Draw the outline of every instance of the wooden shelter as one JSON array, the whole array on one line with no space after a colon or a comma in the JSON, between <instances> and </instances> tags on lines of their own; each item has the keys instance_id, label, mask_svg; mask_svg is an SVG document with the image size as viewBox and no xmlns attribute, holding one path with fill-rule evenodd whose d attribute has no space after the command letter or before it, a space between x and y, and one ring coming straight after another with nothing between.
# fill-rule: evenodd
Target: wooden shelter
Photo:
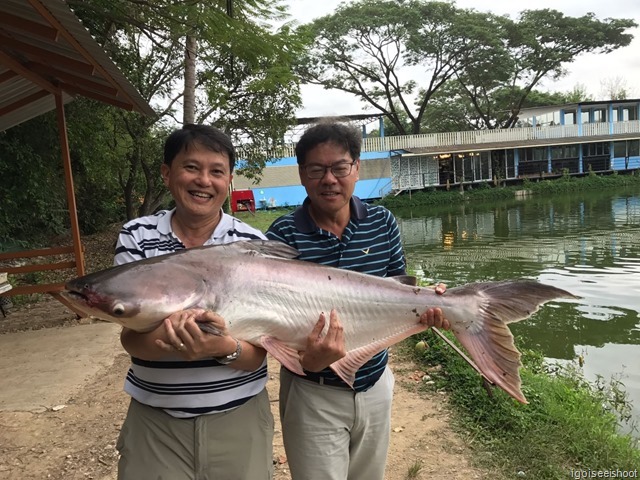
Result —
<instances>
[{"instance_id":1,"label":"wooden shelter","mask_svg":"<svg viewBox=\"0 0 640 480\"><path fill-rule=\"evenodd\" d=\"M154 111L124 76L63 0L1 0L0 5L0 132L51 110L56 110L71 229L72 245L68 246L0 254L0 262L24 259L26 264L38 257L44 257L45 261L28 265L0 267L0 271L15 274L49 270L74 269L78 276L85 274L83 251L79 229L66 127L64 105L78 95L129 110L152 116ZM62 283L17 286L2 295L49 293L61 301L58 293L64 288ZM73 259L69 261L55 261L62 255Z\"/></svg>"}]
</instances>

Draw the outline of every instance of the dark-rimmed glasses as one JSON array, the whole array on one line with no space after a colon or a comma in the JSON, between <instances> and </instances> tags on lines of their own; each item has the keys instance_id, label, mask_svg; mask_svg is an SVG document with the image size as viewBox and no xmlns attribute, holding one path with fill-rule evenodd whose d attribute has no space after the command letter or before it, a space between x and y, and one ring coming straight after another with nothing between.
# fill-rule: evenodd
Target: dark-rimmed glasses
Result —
<instances>
[{"instance_id":1,"label":"dark-rimmed glasses","mask_svg":"<svg viewBox=\"0 0 640 480\"><path fill-rule=\"evenodd\" d=\"M356 162L355 160L352 162L339 162L329 166L315 165L306 165L302 167L309 179L322 179L326 174L327 170L330 170L333 176L337 178L342 178L348 176L351 172L353 166Z\"/></svg>"}]
</instances>

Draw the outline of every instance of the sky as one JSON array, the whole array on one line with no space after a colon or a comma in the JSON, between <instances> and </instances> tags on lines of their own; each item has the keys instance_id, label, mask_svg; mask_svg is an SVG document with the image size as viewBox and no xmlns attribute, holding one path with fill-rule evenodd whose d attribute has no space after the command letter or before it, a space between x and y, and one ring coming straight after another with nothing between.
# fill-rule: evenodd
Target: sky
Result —
<instances>
[{"instance_id":1,"label":"sky","mask_svg":"<svg viewBox=\"0 0 640 480\"><path fill-rule=\"evenodd\" d=\"M568 75L557 81L548 80L538 85L537 89L552 91L570 91L579 83L596 99L602 98L602 82L612 82L617 78L621 79L628 90L631 98L640 98L640 27L627 31L635 37L630 45L608 54L584 54L571 64L567 65ZM460 8L473 8L479 11L489 11L501 15L507 15L515 19L522 10L548 8L558 10L569 16L581 16L592 11L598 19L613 18L632 18L640 25L640 0L537 0L533 2L518 0L458 0L454 3ZM298 112L298 117L347 115L374 111L373 107L363 104L352 95L337 91L327 91L317 86L305 85L302 89L303 106ZM341 2L337 0L288 0L289 12L293 20L305 24L318 17L331 14Z\"/></svg>"}]
</instances>

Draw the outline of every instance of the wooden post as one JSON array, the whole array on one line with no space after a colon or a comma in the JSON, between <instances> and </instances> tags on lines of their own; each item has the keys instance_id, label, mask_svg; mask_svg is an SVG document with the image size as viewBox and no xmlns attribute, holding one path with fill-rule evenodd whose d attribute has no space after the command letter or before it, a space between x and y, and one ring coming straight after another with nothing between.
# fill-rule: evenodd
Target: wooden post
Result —
<instances>
[{"instance_id":1,"label":"wooden post","mask_svg":"<svg viewBox=\"0 0 640 480\"><path fill-rule=\"evenodd\" d=\"M74 254L76 265L76 272L79 277L85 274L84 264L84 254L81 242L78 219L70 157L69 147L66 126L64 107L62 99L62 93L55 95L58 126L60 141L61 154L64 170L68 209L69 209L70 221Z\"/></svg>"}]
</instances>

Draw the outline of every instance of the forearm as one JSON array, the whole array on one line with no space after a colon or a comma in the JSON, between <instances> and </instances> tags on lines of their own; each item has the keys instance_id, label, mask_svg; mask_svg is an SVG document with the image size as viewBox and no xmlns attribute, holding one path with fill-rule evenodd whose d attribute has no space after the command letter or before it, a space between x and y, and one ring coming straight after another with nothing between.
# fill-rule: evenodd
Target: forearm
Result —
<instances>
[{"instance_id":1,"label":"forearm","mask_svg":"<svg viewBox=\"0 0 640 480\"><path fill-rule=\"evenodd\" d=\"M218 358L234 353L236 348L236 341L230 336L217 337L215 343L211 343L208 350L199 351L196 358L184 358L184 355L190 355L189 352L182 352L175 350L168 350L159 346L156 340L161 340L166 344L170 343L169 336L160 328L147 333L139 333L124 327L121 334L121 342L124 349L132 356L145 360L154 361L165 360L171 358L182 357L186 360L195 360L205 358ZM231 368L235 368L240 370L253 371L257 370L262 364L266 355L266 351L240 339L242 351L239 357L228 365ZM226 343L221 345L223 338Z\"/></svg>"},{"instance_id":2,"label":"forearm","mask_svg":"<svg viewBox=\"0 0 640 480\"><path fill-rule=\"evenodd\" d=\"M247 371L255 371L261 366L266 356L266 351L261 348L242 340L239 340L242 347L242 353L237 359L228 365L229 367ZM234 352L230 351L229 354Z\"/></svg>"},{"instance_id":3,"label":"forearm","mask_svg":"<svg viewBox=\"0 0 640 480\"><path fill-rule=\"evenodd\" d=\"M124 349L133 357L151 361L164 360L171 357L176 357L175 352L168 352L159 347L155 340L169 341L165 333L164 335L162 330L158 329L145 333L140 333L125 327L122 330L120 337L121 343Z\"/></svg>"}]
</instances>

